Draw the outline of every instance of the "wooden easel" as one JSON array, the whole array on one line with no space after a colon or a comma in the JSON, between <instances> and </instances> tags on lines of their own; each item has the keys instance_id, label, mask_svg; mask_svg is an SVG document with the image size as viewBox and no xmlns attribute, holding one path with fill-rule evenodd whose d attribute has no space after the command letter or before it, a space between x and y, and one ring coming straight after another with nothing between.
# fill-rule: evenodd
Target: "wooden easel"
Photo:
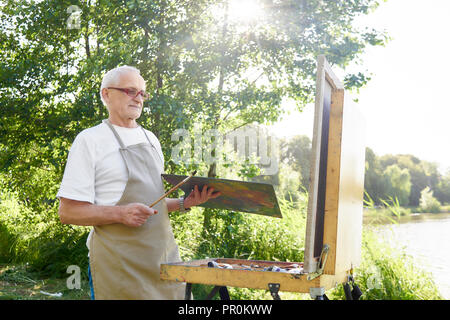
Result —
<instances>
[{"instance_id":1,"label":"wooden easel","mask_svg":"<svg viewBox=\"0 0 450 320\"><path fill-rule=\"evenodd\" d=\"M206 267L212 261L230 264L257 264L265 266L282 266L285 262L240 260L236 259L211 259L161 264L161 279L187 283L186 297L190 298L191 283L215 285L214 292L221 291L221 298L227 298L226 287L228 286L270 290L275 300L279 298L278 291L309 293L313 299L326 299L325 291L343 283L348 298L348 282L352 280L352 271L360 262L365 156L364 133L364 125L358 109L351 101L344 101L344 87L332 71L324 56L319 56L316 85L316 98L308 209L305 243L305 262L297 262L303 266L303 273L295 274L256 270L222 269Z\"/></svg>"}]
</instances>

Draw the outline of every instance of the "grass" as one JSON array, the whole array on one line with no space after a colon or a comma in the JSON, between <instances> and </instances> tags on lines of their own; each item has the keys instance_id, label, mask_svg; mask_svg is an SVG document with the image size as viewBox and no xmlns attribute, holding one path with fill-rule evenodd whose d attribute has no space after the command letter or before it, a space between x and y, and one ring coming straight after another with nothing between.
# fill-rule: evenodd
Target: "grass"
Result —
<instances>
[{"instance_id":1,"label":"grass","mask_svg":"<svg viewBox=\"0 0 450 320\"><path fill-rule=\"evenodd\" d=\"M33 214L13 200L0 202L0 299L29 300L88 300L90 291L86 273L87 266L86 233L84 229L62 226L47 210L47 215ZM275 219L263 216L226 212L218 212L212 217L210 230L203 232L203 212L192 212L188 214L175 214L171 218L182 259L186 261L208 257L234 257L243 259L281 261L303 261L304 234L306 217L306 198L298 202L280 201L284 219ZM364 293L362 299L396 299L400 300L413 299L441 299L431 276L414 265L414 261L400 250L387 247L372 236L366 236L364 231L362 249L362 264L356 271L355 281ZM268 290L256 290L244 288L229 288L230 299L261 300L272 300ZM66 282L69 275L66 271L68 265L79 265L81 269L81 289L68 289ZM196 299L204 299L212 287L193 285L193 294ZM280 292L281 299L310 299L309 294ZM341 285L327 293L331 299L345 299ZM398 208L391 209L384 214L389 219L394 220L402 215Z\"/></svg>"},{"instance_id":2,"label":"grass","mask_svg":"<svg viewBox=\"0 0 450 320\"><path fill-rule=\"evenodd\" d=\"M0 300L90 300L90 290L88 282L85 278L81 280L81 289L68 289L66 283L66 279L56 278L48 278L42 279L39 273L29 271L26 265L0 265ZM232 300L239 299L239 297L247 297L251 296L253 300L272 300L269 290L256 290L244 288L227 287ZM279 294L282 300L305 300L310 299L309 294L303 294L288 292L280 292ZM208 294L214 286L199 285L194 283L193 287L197 293L194 297L197 299L202 298ZM218 294L213 298L218 299ZM59 294L61 296L54 296Z\"/></svg>"},{"instance_id":3,"label":"grass","mask_svg":"<svg viewBox=\"0 0 450 320\"><path fill-rule=\"evenodd\" d=\"M41 274L36 272L30 271L26 265L15 265L10 264L6 265L0 265L0 300L90 300L89 292L90 292L88 280L81 278L81 289L67 289L66 279L58 278L42 278Z\"/></svg>"},{"instance_id":4,"label":"grass","mask_svg":"<svg viewBox=\"0 0 450 320\"><path fill-rule=\"evenodd\" d=\"M412 256L408 255L400 245L392 247L383 240L379 238L374 230L366 228L363 233L362 246L362 263L356 271L356 276L357 282L360 288L364 293L362 299L371 300L439 300L443 299L434 281L431 273L426 271L416 264Z\"/></svg>"},{"instance_id":5,"label":"grass","mask_svg":"<svg viewBox=\"0 0 450 320\"><path fill-rule=\"evenodd\" d=\"M362 254L362 263L355 271L355 281L364 294L360 299L369 300L438 300L442 299L430 274L422 270L414 264L413 259L398 248L390 248L371 231L365 229L363 233ZM67 289L66 278L43 278L39 272L32 271L25 265L7 264L9 265L0 265L0 299L27 300L90 300L88 280L82 277L81 282L81 289ZM228 289L232 300L242 299L251 300L271 300L272 298L268 290L256 290L244 288L237 288L229 287ZM309 294L305 294L286 292L279 292L281 299L286 300L306 300L311 299ZM213 287L194 284L193 289L195 299L203 299ZM333 289L326 292L327 296L331 299L345 299L342 284ZM45 293L56 294L60 293L59 298Z\"/></svg>"},{"instance_id":6,"label":"grass","mask_svg":"<svg viewBox=\"0 0 450 320\"><path fill-rule=\"evenodd\" d=\"M407 221L412 218L412 214L420 214L418 215L427 214L431 214L450 213L450 206L446 205L441 207L441 211L438 213L422 213L419 207L400 207L396 209L397 214L392 213L392 208L386 207L382 207L364 208L363 214L364 224L371 224L375 225L380 224L389 224L403 222Z\"/></svg>"}]
</instances>

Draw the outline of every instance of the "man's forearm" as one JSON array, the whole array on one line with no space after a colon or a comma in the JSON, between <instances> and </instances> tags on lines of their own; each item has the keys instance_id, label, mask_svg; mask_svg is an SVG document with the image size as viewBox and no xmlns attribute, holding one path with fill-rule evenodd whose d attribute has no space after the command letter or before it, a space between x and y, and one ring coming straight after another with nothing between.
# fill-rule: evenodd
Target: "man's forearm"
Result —
<instances>
[{"instance_id":1,"label":"man's forearm","mask_svg":"<svg viewBox=\"0 0 450 320\"><path fill-rule=\"evenodd\" d=\"M168 212L178 211L180 208L179 199L177 198L166 198L166 203L168 210Z\"/></svg>"},{"instance_id":2,"label":"man's forearm","mask_svg":"<svg viewBox=\"0 0 450 320\"><path fill-rule=\"evenodd\" d=\"M102 206L96 205L86 202L75 201L69 199L61 198L59 210L60 219L63 224L71 224L85 226L93 226L117 223L121 223L123 207L119 206Z\"/></svg>"}]
</instances>

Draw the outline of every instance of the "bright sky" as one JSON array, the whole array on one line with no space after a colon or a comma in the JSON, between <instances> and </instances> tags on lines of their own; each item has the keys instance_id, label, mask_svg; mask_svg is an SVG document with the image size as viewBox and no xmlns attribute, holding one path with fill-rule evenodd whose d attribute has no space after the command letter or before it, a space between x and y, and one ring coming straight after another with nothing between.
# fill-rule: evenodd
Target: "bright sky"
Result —
<instances>
[{"instance_id":1,"label":"bright sky","mask_svg":"<svg viewBox=\"0 0 450 320\"><path fill-rule=\"evenodd\" d=\"M363 24L382 30L387 30L392 39L385 47L369 48L362 59L364 65L355 70L368 70L372 75L372 79L365 88L360 90L359 103L367 124L366 143L377 155L392 154L413 154L420 159L439 163L442 174L450 167L450 100L448 96L450 89L450 0L388 0L369 16L364 17ZM309 105L302 113L292 112L288 118L272 127L280 136L289 136L297 134L306 134L312 137L313 119L313 105ZM335 69L336 74L342 79L344 74ZM294 109L287 103L286 109Z\"/></svg>"}]
</instances>

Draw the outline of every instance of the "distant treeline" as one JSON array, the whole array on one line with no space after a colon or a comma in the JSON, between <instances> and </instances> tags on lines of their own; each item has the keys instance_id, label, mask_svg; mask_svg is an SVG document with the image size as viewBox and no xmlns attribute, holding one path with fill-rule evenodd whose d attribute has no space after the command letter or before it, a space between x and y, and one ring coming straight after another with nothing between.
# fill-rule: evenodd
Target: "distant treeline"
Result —
<instances>
[{"instance_id":1,"label":"distant treeline","mask_svg":"<svg viewBox=\"0 0 450 320\"><path fill-rule=\"evenodd\" d=\"M419 206L421 197L424 190L432 191L435 198L442 204L446 204L450 203L450 171L443 175L439 172L437 163L421 160L415 156L402 154L377 156L370 148L366 148L365 190L375 202L376 204L380 204L380 200L389 198L389 196L398 198L400 205L405 206Z\"/></svg>"},{"instance_id":2,"label":"distant treeline","mask_svg":"<svg viewBox=\"0 0 450 320\"><path fill-rule=\"evenodd\" d=\"M365 158L365 183L366 201L370 197L376 205L383 205L382 200L397 199L400 206L419 206L424 194L431 195L442 204L450 204L450 170L445 174L439 173L438 164L422 160L415 156L402 154L377 156L372 149L366 147ZM298 177L300 181L298 188L302 190L308 190L309 184L309 178L311 147L311 141L309 137L301 135L290 138L280 140L280 159L281 169L272 183L282 185L286 174L292 178L294 173L296 178ZM289 169L283 168L288 165Z\"/></svg>"}]
</instances>

